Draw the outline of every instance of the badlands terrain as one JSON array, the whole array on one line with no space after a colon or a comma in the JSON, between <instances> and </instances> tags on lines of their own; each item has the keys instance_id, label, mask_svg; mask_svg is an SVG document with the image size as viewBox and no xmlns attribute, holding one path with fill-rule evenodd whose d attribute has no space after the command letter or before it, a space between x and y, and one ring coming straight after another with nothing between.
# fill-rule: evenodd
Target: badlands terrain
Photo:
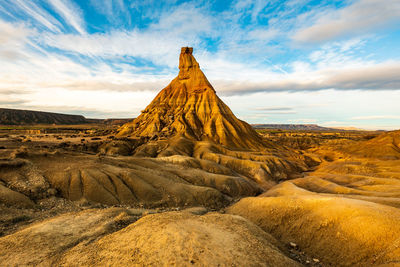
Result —
<instances>
[{"instance_id":1,"label":"badlands terrain","mask_svg":"<svg viewBox=\"0 0 400 267\"><path fill-rule=\"evenodd\" d=\"M179 73L133 121L114 120L108 123L60 115L23 113L17 116L7 115L13 126L0 126L0 266L192 266L400 266L400 131L385 132L345 131L312 126L299 129L266 129L259 126L255 128L237 118L218 96L193 56L193 48L183 47L179 59ZM47 122L51 124L73 124L69 125L34 125Z\"/></svg>"}]
</instances>

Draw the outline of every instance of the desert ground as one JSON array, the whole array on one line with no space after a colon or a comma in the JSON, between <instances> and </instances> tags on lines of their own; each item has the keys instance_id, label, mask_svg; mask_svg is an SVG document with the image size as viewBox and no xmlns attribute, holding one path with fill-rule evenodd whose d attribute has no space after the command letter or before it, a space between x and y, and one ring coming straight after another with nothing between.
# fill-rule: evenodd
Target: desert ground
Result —
<instances>
[{"instance_id":1,"label":"desert ground","mask_svg":"<svg viewBox=\"0 0 400 267\"><path fill-rule=\"evenodd\" d=\"M255 129L237 118L218 96L193 57L191 48L182 48L178 75L133 121L108 124L96 122L73 125L9 125L0 127L0 266L301 266L400 266L400 131L313 130Z\"/></svg>"}]
</instances>

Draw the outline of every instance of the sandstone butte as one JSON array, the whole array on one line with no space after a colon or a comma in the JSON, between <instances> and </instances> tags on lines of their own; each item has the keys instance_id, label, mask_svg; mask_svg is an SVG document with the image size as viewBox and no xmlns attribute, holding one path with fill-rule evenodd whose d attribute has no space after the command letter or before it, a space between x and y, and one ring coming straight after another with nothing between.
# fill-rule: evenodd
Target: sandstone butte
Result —
<instances>
[{"instance_id":1,"label":"sandstone butte","mask_svg":"<svg viewBox=\"0 0 400 267\"><path fill-rule=\"evenodd\" d=\"M141 115L131 122L125 124L119 129L118 136L125 136L148 137L155 139L162 137L169 138L177 136L184 137L194 140L201 141L213 141L218 144L231 148L244 149L259 149L265 146L266 144L250 125L245 122L238 119L224 102L217 96L216 92L200 68L199 64L193 56L193 48L189 47L182 47L179 59L179 74L168 86L161 90L152 102L142 111Z\"/></svg>"}]
</instances>

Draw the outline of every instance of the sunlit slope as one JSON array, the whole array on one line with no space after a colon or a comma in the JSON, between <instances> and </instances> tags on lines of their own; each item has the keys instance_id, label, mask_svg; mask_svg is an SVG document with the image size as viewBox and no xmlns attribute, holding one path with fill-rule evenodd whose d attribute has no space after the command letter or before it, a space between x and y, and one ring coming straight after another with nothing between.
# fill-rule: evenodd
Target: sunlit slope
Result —
<instances>
[{"instance_id":1,"label":"sunlit slope","mask_svg":"<svg viewBox=\"0 0 400 267\"><path fill-rule=\"evenodd\" d=\"M289 182L285 182L271 190L263 196L243 199L228 209L229 213L240 215L252 221L283 243L293 242L298 245L300 250L321 261L323 265L334 266L368 266L382 264L386 266L394 266L400 262L400 234L400 209L367 201L356 200L333 195L328 196L310 192L300 188Z\"/></svg>"},{"instance_id":2,"label":"sunlit slope","mask_svg":"<svg viewBox=\"0 0 400 267\"><path fill-rule=\"evenodd\" d=\"M147 215L136 221L141 214L140 210L117 208L90 210L62 215L37 223L10 235L0 238L0 262L7 266L21 265L40 266L153 266L167 265L188 266L194 265L201 266L231 265L246 266L280 266L284 267L300 265L286 256L281 250L280 244L271 236L250 222L238 216L214 213L203 215L195 215L187 211L181 212L168 212L159 214Z\"/></svg>"}]
</instances>

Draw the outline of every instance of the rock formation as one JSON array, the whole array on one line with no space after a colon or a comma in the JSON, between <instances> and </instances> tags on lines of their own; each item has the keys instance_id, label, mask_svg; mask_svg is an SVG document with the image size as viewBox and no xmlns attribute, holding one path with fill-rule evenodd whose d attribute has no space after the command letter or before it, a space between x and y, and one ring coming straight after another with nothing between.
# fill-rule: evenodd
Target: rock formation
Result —
<instances>
[{"instance_id":1,"label":"rock formation","mask_svg":"<svg viewBox=\"0 0 400 267\"><path fill-rule=\"evenodd\" d=\"M249 124L236 118L229 108L216 94L214 89L200 68L198 63L192 54L194 48L186 47L182 47L179 61L179 74L168 86L164 88L148 106L143 110L141 115L131 122L124 125L119 129L119 136L132 136L163 137L182 136L190 139L199 140L211 140L227 147L243 149L261 149L265 144L261 137L255 132Z\"/></svg>"}]
</instances>

